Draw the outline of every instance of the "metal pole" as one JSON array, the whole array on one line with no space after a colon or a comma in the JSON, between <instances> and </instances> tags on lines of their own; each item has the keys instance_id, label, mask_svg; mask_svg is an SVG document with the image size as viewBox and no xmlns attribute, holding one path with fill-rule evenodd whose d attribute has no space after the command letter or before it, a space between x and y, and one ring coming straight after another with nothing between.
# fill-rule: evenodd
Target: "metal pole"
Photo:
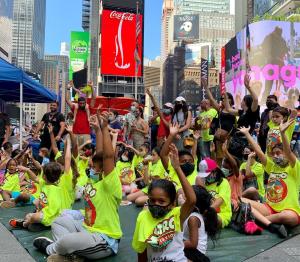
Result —
<instances>
[{"instance_id":1,"label":"metal pole","mask_svg":"<svg viewBox=\"0 0 300 262\"><path fill-rule=\"evenodd\" d=\"M23 127L23 83L20 83L20 121L19 125L20 133L20 150L22 150L23 138L22 125Z\"/></svg>"}]
</instances>

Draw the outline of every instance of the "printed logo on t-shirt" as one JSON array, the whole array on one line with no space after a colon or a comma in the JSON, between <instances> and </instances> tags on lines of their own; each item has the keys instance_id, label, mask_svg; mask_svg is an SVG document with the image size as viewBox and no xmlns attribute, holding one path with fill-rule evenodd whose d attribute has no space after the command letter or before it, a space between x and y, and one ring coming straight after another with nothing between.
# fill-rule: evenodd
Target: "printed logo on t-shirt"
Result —
<instances>
[{"instance_id":1,"label":"printed logo on t-shirt","mask_svg":"<svg viewBox=\"0 0 300 262\"><path fill-rule=\"evenodd\" d=\"M267 152L270 154L273 147L276 145L281 143L281 139L280 130L278 129L273 129L271 130L270 130L268 134L267 147L268 148Z\"/></svg>"},{"instance_id":2,"label":"printed logo on t-shirt","mask_svg":"<svg viewBox=\"0 0 300 262\"><path fill-rule=\"evenodd\" d=\"M39 208L37 209L42 210L48 203L48 202L46 194L43 192L40 193L39 202L39 206L38 204Z\"/></svg>"},{"instance_id":3,"label":"printed logo on t-shirt","mask_svg":"<svg viewBox=\"0 0 300 262\"><path fill-rule=\"evenodd\" d=\"M92 184L88 184L85 186L84 195L85 213L85 217L84 221L86 225L91 227L92 226L94 225L96 218L96 209L91 199L96 195L97 190L94 188L93 188Z\"/></svg>"},{"instance_id":4,"label":"printed logo on t-shirt","mask_svg":"<svg viewBox=\"0 0 300 262\"><path fill-rule=\"evenodd\" d=\"M154 248L160 249L164 248L171 243L174 237L175 233L175 229L174 216L171 216L171 217L162 221L158 224L156 226L153 231L153 232L148 238L145 242Z\"/></svg>"},{"instance_id":5,"label":"printed logo on t-shirt","mask_svg":"<svg viewBox=\"0 0 300 262\"><path fill-rule=\"evenodd\" d=\"M34 182L31 181L30 183L22 187L21 190L22 193L31 194L33 194L37 192L37 188Z\"/></svg>"},{"instance_id":6,"label":"printed logo on t-shirt","mask_svg":"<svg viewBox=\"0 0 300 262\"><path fill-rule=\"evenodd\" d=\"M121 172L121 176L126 183L131 183L132 181L133 174L133 170L130 167L126 167L122 169Z\"/></svg>"},{"instance_id":7,"label":"printed logo on t-shirt","mask_svg":"<svg viewBox=\"0 0 300 262\"><path fill-rule=\"evenodd\" d=\"M271 173L269 177L269 178L266 190L267 198L270 202L275 203L277 203L283 201L286 197L288 192L286 183L284 181L287 177L287 173Z\"/></svg>"}]
</instances>

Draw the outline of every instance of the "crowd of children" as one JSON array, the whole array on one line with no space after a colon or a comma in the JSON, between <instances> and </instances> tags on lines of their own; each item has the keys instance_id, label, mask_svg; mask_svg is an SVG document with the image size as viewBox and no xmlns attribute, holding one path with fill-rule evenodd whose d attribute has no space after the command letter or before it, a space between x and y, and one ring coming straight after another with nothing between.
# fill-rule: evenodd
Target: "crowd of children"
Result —
<instances>
[{"instance_id":1,"label":"crowd of children","mask_svg":"<svg viewBox=\"0 0 300 262\"><path fill-rule=\"evenodd\" d=\"M206 253L209 239L216 242L222 229L237 223L244 234L262 233L263 228L282 237L287 237L287 227L296 227L300 221L299 191L300 167L299 161L291 149L290 145L295 125L295 112L279 106L274 107L270 112L269 130L266 143L266 152L262 151L252 135L255 130L255 120L247 121L247 116L256 116L259 109L256 98L250 87L250 78L245 76L245 85L251 94L243 99L241 111L233 109L233 99L225 93L220 104L215 101L207 87L209 100L201 101L202 112L197 116L194 125L189 124L191 112L185 113L186 103L182 98L175 100L175 107L170 103L166 104L161 113L153 96L147 91L161 119L162 126L157 145L151 148L149 143L143 143L137 148L118 140L119 134L109 126L110 121L115 121L111 113L104 112L91 116L90 123L96 138L95 146L90 140L79 146L71 128L67 125L62 152L57 146L52 126L48 125L51 142L51 150L40 148L38 155L34 157L31 146L26 146L23 151L13 149L9 142L3 145L0 166L4 171L4 179L0 182L1 208L16 208L26 205L32 205L34 211L20 218L10 218L10 227L37 232L51 227L52 238L40 237L34 240L33 245L48 256L48 261L79 261L83 259L94 260L118 254L119 245L122 240L122 231L118 209L120 205L134 204L138 207L143 207L136 220L136 225L132 238L132 248L137 254L138 262L149 261L210 261ZM251 213L248 219L239 221L236 219L243 210L243 205L249 205ZM83 201L83 210L72 210L75 201ZM251 220L251 227L246 223Z\"/></svg>"}]
</instances>

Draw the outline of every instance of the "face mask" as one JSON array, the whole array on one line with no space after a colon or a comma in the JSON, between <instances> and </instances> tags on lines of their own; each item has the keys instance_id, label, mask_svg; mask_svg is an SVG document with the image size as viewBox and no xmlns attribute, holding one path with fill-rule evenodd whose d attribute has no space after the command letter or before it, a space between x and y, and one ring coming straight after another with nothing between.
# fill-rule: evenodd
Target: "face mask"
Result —
<instances>
[{"instance_id":1,"label":"face mask","mask_svg":"<svg viewBox=\"0 0 300 262\"><path fill-rule=\"evenodd\" d=\"M210 175L206 177L205 180L206 185L208 185L212 184L216 182L216 176L214 175Z\"/></svg>"},{"instance_id":2,"label":"face mask","mask_svg":"<svg viewBox=\"0 0 300 262\"><path fill-rule=\"evenodd\" d=\"M271 101L267 101L266 104L267 108L270 110L272 110L277 107L278 104Z\"/></svg>"},{"instance_id":3,"label":"face mask","mask_svg":"<svg viewBox=\"0 0 300 262\"><path fill-rule=\"evenodd\" d=\"M195 165L188 162L182 165L180 165L180 166L182 170L185 175L185 176L189 176L192 172L193 174L194 168L195 170Z\"/></svg>"},{"instance_id":4,"label":"face mask","mask_svg":"<svg viewBox=\"0 0 300 262\"><path fill-rule=\"evenodd\" d=\"M182 109L182 106L184 105L180 104L175 104L175 108L178 109Z\"/></svg>"},{"instance_id":5,"label":"face mask","mask_svg":"<svg viewBox=\"0 0 300 262\"><path fill-rule=\"evenodd\" d=\"M89 157L90 156L92 155L92 151L90 150L86 150L85 152L85 156Z\"/></svg>"},{"instance_id":6,"label":"face mask","mask_svg":"<svg viewBox=\"0 0 300 262\"><path fill-rule=\"evenodd\" d=\"M152 205L148 204L148 207L151 214L153 218L157 218L155 219L161 218L165 216L169 213L170 209L169 210L168 206L165 207L157 205Z\"/></svg>"},{"instance_id":7,"label":"face mask","mask_svg":"<svg viewBox=\"0 0 300 262\"><path fill-rule=\"evenodd\" d=\"M276 165L283 167L287 165L287 160L282 156L278 156L280 157L274 157L273 160Z\"/></svg>"},{"instance_id":8,"label":"face mask","mask_svg":"<svg viewBox=\"0 0 300 262\"><path fill-rule=\"evenodd\" d=\"M199 116L200 115L200 111L196 111L196 116Z\"/></svg>"},{"instance_id":9,"label":"face mask","mask_svg":"<svg viewBox=\"0 0 300 262\"><path fill-rule=\"evenodd\" d=\"M109 118L109 122L113 122L115 120L113 116L109 116L108 120Z\"/></svg>"},{"instance_id":10,"label":"face mask","mask_svg":"<svg viewBox=\"0 0 300 262\"><path fill-rule=\"evenodd\" d=\"M122 154L121 159L123 162L128 162L129 160L127 156L123 155Z\"/></svg>"},{"instance_id":11,"label":"face mask","mask_svg":"<svg viewBox=\"0 0 300 262\"><path fill-rule=\"evenodd\" d=\"M99 175L97 174L96 173L94 169L90 169L89 176L89 178L95 182L98 182L99 180Z\"/></svg>"},{"instance_id":12,"label":"face mask","mask_svg":"<svg viewBox=\"0 0 300 262\"><path fill-rule=\"evenodd\" d=\"M229 169L224 168L222 167L221 169L225 177L229 177L230 176L230 172Z\"/></svg>"},{"instance_id":13,"label":"face mask","mask_svg":"<svg viewBox=\"0 0 300 262\"><path fill-rule=\"evenodd\" d=\"M170 110L172 109L163 109L162 112L166 115L170 115L172 111Z\"/></svg>"},{"instance_id":14,"label":"face mask","mask_svg":"<svg viewBox=\"0 0 300 262\"><path fill-rule=\"evenodd\" d=\"M248 159L249 154L243 154L243 158L246 162Z\"/></svg>"},{"instance_id":15,"label":"face mask","mask_svg":"<svg viewBox=\"0 0 300 262\"><path fill-rule=\"evenodd\" d=\"M135 112L136 111L136 107L135 106L131 106L130 110L132 111L130 112Z\"/></svg>"}]
</instances>

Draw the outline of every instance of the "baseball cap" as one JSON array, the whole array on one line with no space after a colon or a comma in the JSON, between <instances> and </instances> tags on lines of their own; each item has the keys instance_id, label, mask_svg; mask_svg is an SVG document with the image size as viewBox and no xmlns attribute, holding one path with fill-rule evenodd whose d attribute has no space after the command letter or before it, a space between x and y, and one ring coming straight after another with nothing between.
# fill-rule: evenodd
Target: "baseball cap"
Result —
<instances>
[{"instance_id":1,"label":"baseball cap","mask_svg":"<svg viewBox=\"0 0 300 262\"><path fill-rule=\"evenodd\" d=\"M186 102L186 99L184 97L180 96L176 98L175 101L176 102Z\"/></svg>"},{"instance_id":2,"label":"baseball cap","mask_svg":"<svg viewBox=\"0 0 300 262\"><path fill-rule=\"evenodd\" d=\"M169 103L166 103L163 105L169 108L172 108L173 110L174 107L172 103L168 102Z\"/></svg>"},{"instance_id":3,"label":"baseball cap","mask_svg":"<svg viewBox=\"0 0 300 262\"><path fill-rule=\"evenodd\" d=\"M209 158L204 158L199 164L199 169L198 176L203 178L207 177L210 173L218 167L217 163L213 160Z\"/></svg>"}]
</instances>

